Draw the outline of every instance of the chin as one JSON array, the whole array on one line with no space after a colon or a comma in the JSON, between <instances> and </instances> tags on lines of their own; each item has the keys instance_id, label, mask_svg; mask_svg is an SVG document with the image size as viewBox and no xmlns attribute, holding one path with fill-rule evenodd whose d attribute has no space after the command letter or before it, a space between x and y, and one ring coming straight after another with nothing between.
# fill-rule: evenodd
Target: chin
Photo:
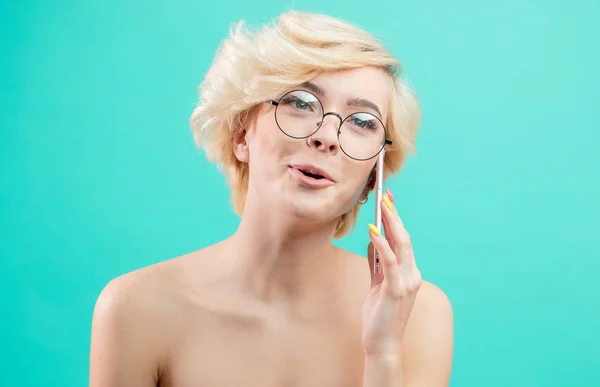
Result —
<instances>
[{"instance_id":1,"label":"chin","mask_svg":"<svg viewBox=\"0 0 600 387\"><path fill-rule=\"evenodd\" d=\"M298 198L295 200L291 199L287 204L288 212L290 216L296 218L318 223L330 222L341 215L340 210L335 204L331 202L331 195L326 198Z\"/></svg>"},{"instance_id":2,"label":"chin","mask_svg":"<svg viewBox=\"0 0 600 387\"><path fill-rule=\"evenodd\" d=\"M339 197L341 186L335 185L323 188L310 188L300 185L292 179L287 178L274 183L272 179L268 184L265 180L263 188L269 189L257 192L266 208L274 208L288 217L292 219L299 219L313 223L323 223L330 222L338 218L349 210L347 202Z\"/></svg>"}]
</instances>

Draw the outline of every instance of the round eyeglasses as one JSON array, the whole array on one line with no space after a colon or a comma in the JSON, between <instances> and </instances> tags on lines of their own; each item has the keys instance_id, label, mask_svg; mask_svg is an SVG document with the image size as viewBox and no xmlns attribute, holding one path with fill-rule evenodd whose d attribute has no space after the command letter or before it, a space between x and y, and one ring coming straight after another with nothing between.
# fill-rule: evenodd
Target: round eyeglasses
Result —
<instances>
[{"instance_id":1,"label":"round eyeglasses","mask_svg":"<svg viewBox=\"0 0 600 387\"><path fill-rule=\"evenodd\" d=\"M297 139L307 138L315 134L320 128L326 116L331 115L336 116L341 121L337 133L340 149L349 157L356 160L363 161L371 159L379 154L386 144L392 144L392 141L386 138L386 130L384 125L378 117L368 112L355 112L344 119L338 113L332 112L325 113L321 101L313 94L304 90L294 90L287 93L277 101L272 100L266 101L275 106L275 120L280 130L289 137Z\"/></svg>"}]
</instances>

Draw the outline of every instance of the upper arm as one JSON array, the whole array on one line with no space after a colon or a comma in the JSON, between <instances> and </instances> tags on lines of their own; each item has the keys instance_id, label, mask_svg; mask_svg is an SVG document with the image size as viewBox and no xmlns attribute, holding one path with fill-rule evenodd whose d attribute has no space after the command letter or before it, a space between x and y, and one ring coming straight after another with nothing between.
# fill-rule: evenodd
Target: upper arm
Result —
<instances>
[{"instance_id":1,"label":"upper arm","mask_svg":"<svg viewBox=\"0 0 600 387\"><path fill-rule=\"evenodd\" d=\"M152 318L153 312L143 298L143 294L130 285L127 279L120 278L109 283L98 297L93 314L90 357L90 387L118 387L157 386L157 357L159 346L155 333L155 319Z\"/></svg>"},{"instance_id":2,"label":"upper arm","mask_svg":"<svg viewBox=\"0 0 600 387\"><path fill-rule=\"evenodd\" d=\"M442 290L428 282L423 282L416 299L405 333L403 342L404 354L404 364L407 386L448 386L452 367L453 345L453 313L450 301Z\"/></svg>"}]
</instances>

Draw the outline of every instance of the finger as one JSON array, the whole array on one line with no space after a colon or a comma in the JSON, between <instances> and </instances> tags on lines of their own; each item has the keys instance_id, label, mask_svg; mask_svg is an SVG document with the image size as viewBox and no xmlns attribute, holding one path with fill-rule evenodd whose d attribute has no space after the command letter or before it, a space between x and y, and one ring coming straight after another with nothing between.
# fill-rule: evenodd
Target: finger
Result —
<instances>
[{"instance_id":1,"label":"finger","mask_svg":"<svg viewBox=\"0 0 600 387\"><path fill-rule=\"evenodd\" d=\"M385 238L377 227L369 223L371 241L379 257L379 261L382 269L383 277L392 289L396 289L400 287L398 272L399 274L398 263L396 257Z\"/></svg>"},{"instance_id":2,"label":"finger","mask_svg":"<svg viewBox=\"0 0 600 387\"><path fill-rule=\"evenodd\" d=\"M412 266L413 269L417 269L416 261L413 247L411 244L410 253L410 259Z\"/></svg>"},{"instance_id":3,"label":"finger","mask_svg":"<svg viewBox=\"0 0 600 387\"><path fill-rule=\"evenodd\" d=\"M413 260L411 250L412 249L410 236L406 230L402 221L397 211L391 202L387 193L383 195L381 204L382 212L382 220L384 224L386 235L390 241L390 244L393 248L399 264L412 266L412 262Z\"/></svg>"},{"instance_id":4,"label":"finger","mask_svg":"<svg viewBox=\"0 0 600 387\"><path fill-rule=\"evenodd\" d=\"M386 192L392 204L394 203L394 197L390 189L388 188L390 187L386 187Z\"/></svg>"},{"instance_id":5,"label":"finger","mask_svg":"<svg viewBox=\"0 0 600 387\"><path fill-rule=\"evenodd\" d=\"M395 241L392 232L390 231L390 227L388 218L384 217L382 217L382 224L384 231L385 236L393 252L397 250Z\"/></svg>"},{"instance_id":6,"label":"finger","mask_svg":"<svg viewBox=\"0 0 600 387\"><path fill-rule=\"evenodd\" d=\"M392 249L397 256L398 265L400 265L400 270L405 269L409 269L416 270L416 262L412 243L408 243L409 246L403 247L399 245L400 247L396 246L396 243L390 233L386 233L386 238ZM383 221L384 227L388 229L390 228L387 225L387 221ZM398 257L398 256L402 254L408 258L403 258L402 256Z\"/></svg>"}]
</instances>

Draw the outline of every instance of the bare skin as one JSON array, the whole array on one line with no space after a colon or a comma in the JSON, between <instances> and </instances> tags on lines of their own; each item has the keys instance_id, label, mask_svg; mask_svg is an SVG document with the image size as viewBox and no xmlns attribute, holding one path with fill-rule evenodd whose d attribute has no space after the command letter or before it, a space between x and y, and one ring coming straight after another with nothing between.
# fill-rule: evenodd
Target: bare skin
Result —
<instances>
[{"instance_id":1,"label":"bare skin","mask_svg":"<svg viewBox=\"0 0 600 387\"><path fill-rule=\"evenodd\" d=\"M336 117L329 117L310 139L301 141L284 136L275 123L272 107L266 104L246 124L246 131L234 139L234 152L239 161L249 164L250 178L244 213L235 234L221 242L193 253L129 273L110 282L98 298L93 317L90 372L90 387L199 386L260 386L387 387L447 386L451 369L453 339L452 308L443 291L424 281L418 292L403 334L392 347L401 349L401 362L366 357L363 342L363 306L373 283L367 259L332 246L335 227L340 216L350 210L364 194L375 161L358 162L347 157L338 148ZM363 68L321 75L313 82L327 93L319 96L328 111L336 111L344 116L356 108L346 106L346 101L356 98L367 98L379 106L383 117L387 114L389 83L378 69ZM292 163L312 163L326 170L336 183L326 189L310 189L301 186L289 171ZM399 218L392 222L392 212L384 212L393 226L399 227Z\"/></svg>"},{"instance_id":2,"label":"bare skin","mask_svg":"<svg viewBox=\"0 0 600 387\"><path fill-rule=\"evenodd\" d=\"M370 275L366 258L332 247L334 257L310 278L310 282L302 293L276 293L257 278L231 264L236 259L228 256L231 240L212 247L131 273L115 280L108 285L99 299L95 310L92 341L91 386L258 386L262 387L299 386L362 386L364 358L361 342L361 309L370 287ZM420 374L420 367L428 367L434 374L436 367L447 371L449 359L445 356L452 343L446 337L453 321L448 320L449 304L441 290L425 281L419 292L405 334L403 349L404 366L407 379ZM439 378L442 382L447 376L442 373ZM433 347L439 355L429 353ZM427 364L420 360L428 357Z\"/></svg>"}]
</instances>

